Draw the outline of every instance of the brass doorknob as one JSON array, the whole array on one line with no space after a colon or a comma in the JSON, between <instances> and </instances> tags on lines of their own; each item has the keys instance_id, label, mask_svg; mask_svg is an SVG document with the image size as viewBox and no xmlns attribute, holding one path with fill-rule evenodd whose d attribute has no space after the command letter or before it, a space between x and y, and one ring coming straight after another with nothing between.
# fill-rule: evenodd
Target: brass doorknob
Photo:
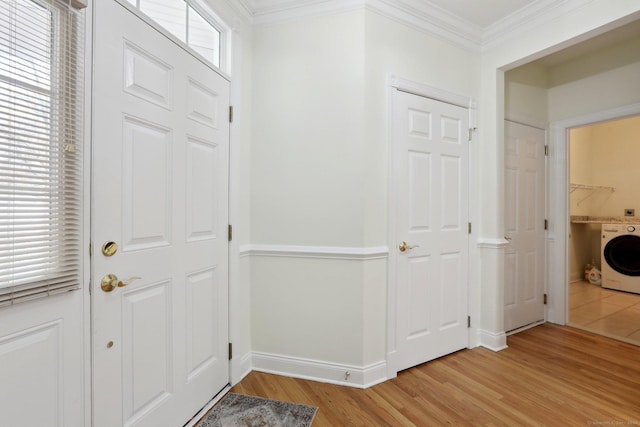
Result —
<instances>
[{"instance_id":1,"label":"brass doorknob","mask_svg":"<svg viewBox=\"0 0 640 427\"><path fill-rule=\"evenodd\" d=\"M123 282L119 280L115 274L108 274L104 276L101 282L101 289L105 292L109 292L113 291L117 287L123 287L128 285L132 282L138 279L141 279L141 277L134 276Z\"/></svg>"},{"instance_id":2,"label":"brass doorknob","mask_svg":"<svg viewBox=\"0 0 640 427\"><path fill-rule=\"evenodd\" d=\"M416 247L419 247L419 245L410 245L403 241L399 246L399 250L402 252L404 252L408 250L410 250Z\"/></svg>"}]
</instances>

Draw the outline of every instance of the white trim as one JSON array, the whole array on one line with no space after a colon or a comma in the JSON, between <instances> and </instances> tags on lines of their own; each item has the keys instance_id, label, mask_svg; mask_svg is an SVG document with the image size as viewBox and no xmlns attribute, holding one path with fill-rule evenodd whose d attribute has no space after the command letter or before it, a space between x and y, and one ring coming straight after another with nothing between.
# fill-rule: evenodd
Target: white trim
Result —
<instances>
[{"instance_id":1,"label":"white trim","mask_svg":"<svg viewBox=\"0 0 640 427\"><path fill-rule=\"evenodd\" d=\"M511 39L516 35L532 31L547 22L572 13L578 9L586 6L594 0L536 0L484 29L426 0L297 0L261 2L262 6L257 6L253 0L238 0L239 6L235 6L236 11L246 20L257 25L270 25L307 18L311 18L361 9L366 9L414 29L428 34L462 48L476 52L486 51L496 47Z\"/></svg>"},{"instance_id":2,"label":"white trim","mask_svg":"<svg viewBox=\"0 0 640 427\"><path fill-rule=\"evenodd\" d=\"M535 128L540 130L547 131L547 123L533 118L528 116L516 113L505 112L504 116L504 120L523 125Z\"/></svg>"},{"instance_id":3,"label":"white trim","mask_svg":"<svg viewBox=\"0 0 640 427\"><path fill-rule=\"evenodd\" d=\"M246 352L243 356L238 358L234 357L230 362L230 383L232 386L237 384L252 371L252 359L251 361L252 356L251 352Z\"/></svg>"},{"instance_id":4,"label":"white trim","mask_svg":"<svg viewBox=\"0 0 640 427\"><path fill-rule=\"evenodd\" d=\"M240 256L282 257L303 258L328 259L363 260L386 259L389 253L389 249L385 246L369 247L343 247L309 246L277 245L259 244L241 245L240 252Z\"/></svg>"},{"instance_id":5,"label":"white trim","mask_svg":"<svg viewBox=\"0 0 640 427\"><path fill-rule=\"evenodd\" d=\"M288 22L306 18L314 18L327 15L362 9L365 7L366 0L296 0L264 7L255 7L253 10L253 23L256 25L270 25Z\"/></svg>"},{"instance_id":6,"label":"white trim","mask_svg":"<svg viewBox=\"0 0 640 427\"><path fill-rule=\"evenodd\" d=\"M440 7L425 0L366 0L366 8L387 18L401 23L409 27L440 39L470 51L477 52L481 50L482 28Z\"/></svg>"},{"instance_id":7,"label":"white trim","mask_svg":"<svg viewBox=\"0 0 640 427\"><path fill-rule=\"evenodd\" d=\"M84 177L83 183L84 187L83 195L84 199L83 226L83 248L91 249L92 241L92 231L91 227L92 215L92 181L93 119L93 106L92 102L94 81L93 76L93 35L94 21L93 2L89 2L88 7L84 10L85 16L85 31L84 64L85 68L84 83L84 167L83 171ZM93 365L91 292L90 288L92 270L91 257L87 251L82 251L83 275L83 341L83 361L84 401L82 405L84 412L84 425L88 426L92 425L92 416L93 402L92 387Z\"/></svg>"},{"instance_id":8,"label":"white trim","mask_svg":"<svg viewBox=\"0 0 640 427\"><path fill-rule=\"evenodd\" d=\"M544 319L536 322L534 322L526 325L507 332L506 333L507 337L515 334L532 328L541 325L545 323Z\"/></svg>"},{"instance_id":9,"label":"white trim","mask_svg":"<svg viewBox=\"0 0 640 427\"><path fill-rule=\"evenodd\" d=\"M506 338L505 332L495 333L479 329L478 332L479 341L481 346L496 352L508 348Z\"/></svg>"},{"instance_id":10,"label":"white trim","mask_svg":"<svg viewBox=\"0 0 640 427\"><path fill-rule=\"evenodd\" d=\"M400 91L440 101L468 109L472 109L475 104L475 100L472 98L451 92L435 87L419 83L399 77L392 74L387 77L387 85Z\"/></svg>"},{"instance_id":11,"label":"white trim","mask_svg":"<svg viewBox=\"0 0 640 427\"><path fill-rule=\"evenodd\" d=\"M483 52L492 49L521 34L531 32L542 25L565 15L573 13L578 9L586 6L594 0L537 0L527 5L513 13L491 25L484 30L481 43Z\"/></svg>"},{"instance_id":12,"label":"white trim","mask_svg":"<svg viewBox=\"0 0 640 427\"><path fill-rule=\"evenodd\" d=\"M477 118L476 103L475 99L416 82L392 74L387 76L387 164L388 206L387 237L388 247L394 247L397 241L396 230L397 217L395 207L398 196L397 179L396 151L393 143L394 127L393 116L394 96L400 91L455 105L467 109L469 113L469 126L474 129ZM387 378L396 378L397 372L395 361L397 350L396 346L397 330L396 318L397 312L396 287L397 251L392 251L388 254L387 281L387 346L386 360ZM479 253L474 247L475 232L469 235L468 254L468 282L467 314L473 318L478 318L480 310L480 296L479 269ZM475 221L477 213L476 189L473 178L476 172L477 152L475 145L477 138L472 131L472 138L469 144L469 203L468 218L470 222ZM474 325L469 331L467 349L479 345L477 330Z\"/></svg>"},{"instance_id":13,"label":"white trim","mask_svg":"<svg viewBox=\"0 0 640 427\"><path fill-rule=\"evenodd\" d=\"M636 103L551 123L550 127L549 182L554 182L549 191L549 229L548 233L549 303L547 307L547 317L548 321L562 325L566 324L568 315L569 251L568 246L569 214L569 179L567 134L569 129L576 127L632 116L640 114L640 103Z\"/></svg>"},{"instance_id":14,"label":"white trim","mask_svg":"<svg viewBox=\"0 0 640 427\"><path fill-rule=\"evenodd\" d=\"M256 371L321 382L364 389L380 383L386 381L386 362L382 361L366 366L360 366L341 364L260 352L252 352L252 368Z\"/></svg>"},{"instance_id":15,"label":"white trim","mask_svg":"<svg viewBox=\"0 0 640 427\"><path fill-rule=\"evenodd\" d=\"M477 241L477 247L479 248L498 249L502 249L506 247L509 243L506 239L494 238L479 238Z\"/></svg>"}]
</instances>

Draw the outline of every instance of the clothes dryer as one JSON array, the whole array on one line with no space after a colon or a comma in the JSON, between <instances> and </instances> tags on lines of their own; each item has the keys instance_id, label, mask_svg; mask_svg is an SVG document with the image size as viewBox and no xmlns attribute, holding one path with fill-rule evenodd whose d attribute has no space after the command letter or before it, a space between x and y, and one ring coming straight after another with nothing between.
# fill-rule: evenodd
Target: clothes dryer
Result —
<instances>
[{"instance_id":1,"label":"clothes dryer","mask_svg":"<svg viewBox=\"0 0 640 427\"><path fill-rule=\"evenodd\" d=\"M602 259L602 266L601 270L603 287L613 289L636 293L640 294L640 225L630 224L602 224L602 243L601 247Z\"/></svg>"}]
</instances>

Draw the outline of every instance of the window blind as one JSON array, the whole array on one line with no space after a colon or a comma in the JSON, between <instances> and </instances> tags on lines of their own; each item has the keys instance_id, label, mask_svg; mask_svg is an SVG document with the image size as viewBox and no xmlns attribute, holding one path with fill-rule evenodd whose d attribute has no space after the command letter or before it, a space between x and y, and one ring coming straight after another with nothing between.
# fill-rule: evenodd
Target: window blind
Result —
<instances>
[{"instance_id":1,"label":"window blind","mask_svg":"<svg viewBox=\"0 0 640 427\"><path fill-rule=\"evenodd\" d=\"M83 81L84 12L75 9L69 0L1 0L0 5L0 307L81 288L82 199Z\"/></svg>"}]
</instances>

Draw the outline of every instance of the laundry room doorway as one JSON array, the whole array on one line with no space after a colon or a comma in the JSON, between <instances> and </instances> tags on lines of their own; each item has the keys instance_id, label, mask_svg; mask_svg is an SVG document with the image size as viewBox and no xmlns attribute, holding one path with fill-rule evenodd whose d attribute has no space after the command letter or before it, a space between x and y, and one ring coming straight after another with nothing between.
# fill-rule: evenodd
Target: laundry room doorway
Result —
<instances>
[{"instance_id":1,"label":"laundry room doorway","mask_svg":"<svg viewBox=\"0 0 640 427\"><path fill-rule=\"evenodd\" d=\"M640 115L633 115L574 127L568 130L569 202L569 225L570 229L568 245L569 265L568 302L568 325L640 345L640 275L635 272L635 256L640 250L640 237L636 236L640 231L640 206L636 206L638 198L637 183L640 179L640 172L634 160L640 153L640 147L635 136L640 132Z\"/></svg>"}]
</instances>

